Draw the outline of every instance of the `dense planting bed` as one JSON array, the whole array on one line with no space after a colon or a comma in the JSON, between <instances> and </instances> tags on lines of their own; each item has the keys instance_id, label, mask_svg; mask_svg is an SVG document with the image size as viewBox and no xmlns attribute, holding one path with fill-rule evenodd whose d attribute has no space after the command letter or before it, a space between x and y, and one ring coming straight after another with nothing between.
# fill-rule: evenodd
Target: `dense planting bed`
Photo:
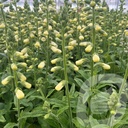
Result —
<instances>
[{"instance_id":1,"label":"dense planting bed","mask_svg":"<svg viewBox=\"0 0 128 128\"><path fill-rule=\"evenodd\" d=\"M128 91L128 29L128 14L123 12L124 1L121 0L120 10L109 10L105 2L101 4L99 0L90 0L78 1L72 0L78 5L74 8L65 0L64 6L57 12L54 0L49 0L38 2L34 0L33 6L34 7L32 11L26 0L25 3L24 8L18 7L15 1L6 5L0 4L0 76L1 80L0 87L0 127L3 128L79 128L128 128L128 109L127 105ZM8 6L10 11L3 11Z\"/></svg>"}]
</instances>

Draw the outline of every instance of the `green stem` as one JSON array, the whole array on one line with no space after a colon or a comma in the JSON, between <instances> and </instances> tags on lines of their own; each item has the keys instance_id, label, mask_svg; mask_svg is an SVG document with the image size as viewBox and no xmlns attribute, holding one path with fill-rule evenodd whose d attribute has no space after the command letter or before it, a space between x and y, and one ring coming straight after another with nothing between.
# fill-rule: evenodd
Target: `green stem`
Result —
<instances>
[{"instance_id":1,"label":"green stem","mask_svg":"<svg viewBox=\"0 0 128 128\"><path fill-rule=\"evenodd\" d=\"M93 20L92 18L93 22L92 20L93 25L92 34L92 41L93 47L92 52L91 56L92 54L91 58L95 52L95 35L96 37L95 28L95 10L93 6L92 10L93 16ZM94 63L92 59L91 60L91 78L92 78L91 82L91 86L93 86L93 82L94 68Z\"/></svg>"},{"instance_id":2,"label":"green stem","mask_svg":"<svg viewBox=\"0 0 128 128\"><path fill-rule=\"evenodd\" d=\"M47 16L46 14L47 22L47 27L48 35L47 40L47 44L46 49L47 47L46 56L46 64L47 62L46 67L46 78L49 70L50 62L49 57L50 59L49 50L49 7L48 0L46 0L47 11L46 9L47 13L46 12Z\"/></svg>"},{"instance_id":3,"label":"green stem","mask_svg":"<svg viewBox=\"0 0 128 128\"><path fill-rule=\"evenodd\" d=\"M64 79L68 82L67 68L67 60L66 56L65 43L64 32L64 28L62 24L62 40L63 38L62 43L63 56L63 60L64 74ZM70 101L70 97L68 83L65 85L66 90L66 94L68 102L69 110L69 114L70 124L70 128L73 128L72 119L72 113Z\"/></svg>"},{"instance_id":4,"label":"green stem","mask_svg":"<svg viewBox=\"0 0 128 128\"><path fill-rule=\"evenodd\" d=\"M119 100L121 97L121 95L125 87L128 76L128 63L125 71L124 79L120 88L119 93Z\"/></svg>"},{"instance_id":5,"label":"green stem","mask_svg":"<svg viewBox=\"0 0 128 128\"><path fill-rule=\"evenodd\" d=\"M17 102L16 101L17 105L16 108L17 106L18 117L17 121L18 123L18 128L20 128L20 120L19 122L20 114L20 103L19 99L16 98ZM13 71L14 79L15 84L15 88L19 87L18 86L18 81L16 71Z\"/></svg>"}]
</instances>

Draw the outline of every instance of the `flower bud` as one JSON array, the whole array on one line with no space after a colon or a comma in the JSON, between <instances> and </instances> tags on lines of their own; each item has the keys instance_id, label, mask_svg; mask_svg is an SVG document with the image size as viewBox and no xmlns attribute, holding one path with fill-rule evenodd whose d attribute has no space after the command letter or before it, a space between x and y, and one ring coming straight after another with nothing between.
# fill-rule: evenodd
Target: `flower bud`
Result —
<instances>
[{"instance_id":1,"label":"flower bud","mask_svg":"<svg viewBox=\"0 0 128 128\"><path fill-rule=\"evenodd\" d=\"M28 82L24 81L23 81L20 83L28 89L30 89L32 85Z\"/></svg>"},{"instance_id":2,"label":"flower bud","mask_svg":"<svg viewBox=\"0 0 128 128\"><path fill-rule=\"evenodd\" d=\"M13 63L11 65L11 69L14 71L18 70L17 69L17 65Z\"/></svg>"},{"instance_id":3,"label":"flower bud","mask_svg":"<svg viewBox=\"0 0 128 128\"><path fill-rule=\"evenodd\" d=\"M17 99L23 99L24 98L24 94L22 90L18 89L15 90L17 91L15 91Z\"/></svg>"},{"instance_id":4,"label":"flower bud","mask_svg":"<svg viewBox=\"0 0 128 128\"><path fill-rule=\"evenodd\" d=\"M0 24L0 29L4 29L5 28L5 24L3 23Z\"/></svg>"},{"instance_id":5,"label":"flower bud","mask_svg":"<svg viewBox=\"0 0 128 128\"><path fill-rule=\"evenodd\" d=\"M81 30L81 26L79 26L81 25L77 26L77 30Z\"/></svg>"},{"instance_id":6,"label":"flower bud","mask_svg":"<svg viewBox=\"0 0 128 128\"><path fill-rule=\"evenodd\" d=\"M84 40L84 38L81 34L81 36L79 36L79 40L82 40L80 41Z\"/></svg>"},{"instance_id":7,"label":"flower bud","mask_svg":"<svg viewBox=\"0 0 128 128\"><path fill-rule=\"evenodd\" d=\"M66 48L70 51L74 49L74 46L66 46Z\"/></svg>"},{"instance_id":8,"label":"flower bud","mask_svg":"<svg viewBox=\"0 0 128 128\"><path fill-rule=\"evenodd\" d=\"M79 67L78 67L74 64L69 61L69 65L74 71L78 71L79 69Z\"/></svg>"},{"instance_id":9,"label":"flower bud","mask_svg":"<svg viewBox=\"0 0 128 128\"><path fill-rule=\"evenodd\" d=\"M49 113L45 115L44 114L44 119L48 119L50 115L50 113Z\"/></svg>"},{"instance_id":10,"label":"flower bud","mask_svg":"<svg viewBox=\"0 0 128 128\"><path fill-rule=\"evenodd\" d=\"M97 25L95 25L95 30L98 31L102 30L101 26Z\"/></svg>"},{"instance_id":11,"label":"flower bud","mask_svg":"<svg viewBox=\"0 0 128 128\"><path fill-rule=\"evenodd\" d=\"M21 52L23 54L27 53L28 49L27 47L26 47L22 49Z\"/></svg>"},{"instance_id":12,"label":"flower bud","mask_svg":"<svg viewBox=\"0 0 128 128\"><path fill-rule=\"evenodd\" d=\"M90 3L90 6L93 7L96 5L95 1L92 0Z\"/></svg>"},{"instance_id":13,"label":"flower bud","mask_svg":"<svg viewBox=\"0 0 128 128\"><path fill-rule=\"evenodd\" d=\"M52 45L51 50L55 53L60 54L62 51L59 49L53 46Z\"/></svg>"},{"instance_id":14,"label":"flower bud","mask_svg":"<svg viewBox=\"0 0 128 128\"><path fill-rule=\"evenodd\" d=\"M47 30L46 31L45 30L43 34L45 35L43 36L48 36L48 34L49 34Z\"/></svg>"},{"instance_id":15,"label":"flower bud","mask_svg":"<svg viewBox=\"0 0 128 128\"><path fill-rule=\"evenodd\" d=\"M19 57L23 56L23 53L16 51L14 55L17 57Z\"/></svg>"},{"instance_id":16,"label":"flower bud","mask_svg":"<svg viewBox=\"0 0 128 128\"><path fill-rule=\"evenodd\" d=\"M50 44L52 46L53 46L57 48L58 46L56 43L52 41Z\"/></svg>"},{"instance_id":17,"label":"flower bud","mask_svg":"<svg viewBox=\"0 0 128 128\"><path fill-rule=\"evenodd\" d=\"M62 67L60 66L56 66L51 68L51 72L55 72L62 69Z\"/></svg>"},{"instance_id":18,"label":"flower bud","mask_svg":"<svg viewBox=\"0 0 128 128\"><path fill-rule=\"evenodd\" d=\"M29 44L30 42L28 38L27 38L23 40L24 45L25 44Z\"/></svg>"},{"instance_id":19,"label":"flower bud","mask_svg":"<svg viewBox=\"0 0 128 128\"><path fill-rule=\"evenodd\" d=\"M17 72L18 77L20 80L21 81L26 81L26 77L20 72Z\"/></svg>"},{"instance_id":20,"label":"flower bud","mask_svg":"<svg viewBox=\"0 0 128 128\"><path fill-rule=\"evenodd\" d=\"M25 67L26 69L27 65L25 62L20 62L19 61L18 66Z\"/></svg>"},{"instance_id":21,"label":"flower bud","mask_svg":"<svg viewBox=\"0 0 128 128\"><path fill-rule=\"evenodd\" d=\"M52 62L50 63L55 64L61 60L61 58L56 58L50 61Z\"/></svg>"},{"instance_id":22,"label":"flower bud","mask_svg":"<svg viewBox=\"0 0 128 128\"><path fill-rule=\"evenodd\" d=\"M30 37L33 38L35 37L33 33L30 33Z\"/></svg>"},{"instance_id":23,"label":"flower bud","mask_svg":"<svg viewBox=\"0 0 128 128\"><path fill-rule=\"evenodd\" d=\"M93 60L93 62L99 62L100 60L99 56L96 54L94 54L92 58Z\"/></svg>"},{"instance_id":24,"label":"flower bud","mask_svg":"<svg viewBox=\"0 0 128 128\"><path fill-rule=\"evenodd\" d=\"M67 83L67 81L65 80L63 80L59 83L58 84L55 88L55 90L60 91Z\"/></svg>"},{"instance_id":25,"label":"flower bud","mask_svg":"<svg viewBox=\"0 0 128 128\"><path fill-rule=\"evenodd\" d=\"M89 42L82 42L78 45L86 47Z\"/></svg>"},{"instance_id":26,"label":"flower bud","mask_svg":"<svg viewBox=\"0 0 128 128\"><path fill-rule=\"evenodd\" d=\"M9 76L5 78L1 81L2 85L6 85L10 82L13 77L11 76Z\"/></svg>"},{"instance_id":27,"label":"flower bud","mask_svg":"<svg viewBox=\"0 0 128 128\"><path fill-rule=\"evenodd\" d=\"M40 42L39 43L38 41L34 44L35 48L40 48L41 47Z\"/></svg>"},{"instance_id":28,"label":"flower bud","mask_svg":"<svg viewBox=\"0 0 128 128\"><path fill-rule=\"evenodd\" d=\"M110 69L110 66L108 64L102 63L102 65L103 69L108 70Z\"/></svg>"},{"instance_id":29,"label":"flower bud","mask_svg":"<svg viewBox=\"0 0 128 128\"><path fill-rule=\"evenodd\" d=\"M74 46L78 45L76 42L76 40L71 41L69 42L69 46Z\"/></svg>"},{"instance_id":30,"label":"flower bud","mask_svg":"<svg viewBox=\"0 0 128 128\"><path fill-rule=\"evenodd\" d=\"M115 116L116 112L115 110L111 110L110 112L113 116L114 114Z\"/></svg>"},{"instance_id":31,"label":"flower bud","mask_svg":"<svg viewBox=\"0 0 128 128\"><path fill-rule=\"evenodd\" d=\"M104 31L103 36L107 36L109 35L105 32Z\"/></svg>"},{"instance_id":32,"label":"flower bud","mask_svg":"<svg viewBox=\"0 0 128 128\"><path fill-rule=\"evenodd\" d=\"M88 45L85 49L86 52L91 52L92 48L93 48L92 45Z\"/></svg>"},{"instance_id":33,"label":"flower bud","mask_svg":"<svg viewBox=\"0 0 128 128\"><path fill-rule=\"evenodd\" d=\"M78 60L75 62L77 66L82 65L85 61L85 59L81 59L79 60Z\"/></svg>"},{"instance_id":34,"label":"flower bud","mask_svg":"<svg viewBox=\"0 0 128 128\"><path fill-rule=\"evenodd\" d=\"M125 30L124 32L125 36L128 36L128 30Z\"/></svg>"},{"instance_id":35,"label":"flower bud","mask_svg":"<svg viewBox=\"0 0 128 128\"><path fill-rule=\"evenodd\" d=\"M45 61L43 61L39 63L38 67L39 69L43 69L45 65Z\"/></svg>"}]
</instances>

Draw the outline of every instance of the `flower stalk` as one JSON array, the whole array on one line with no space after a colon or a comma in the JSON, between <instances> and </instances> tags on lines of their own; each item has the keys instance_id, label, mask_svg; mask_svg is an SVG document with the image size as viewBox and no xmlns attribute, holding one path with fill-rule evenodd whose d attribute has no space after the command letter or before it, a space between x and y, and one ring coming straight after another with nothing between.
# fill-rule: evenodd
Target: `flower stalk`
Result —
<instances>
[{"instance_id":1,"label":"flower stalk","mask_svg":"<svg viewBox=\"0 0 128 128\"><path fill-rule=\"evenodd\" d=\"M66 46L65 42L66 44L64 34L64 29L63 24L61 24L62 26L62 46L63 56L63 60L64 74L64 78L66 82L65 86L67 99L68 100L69 112L70 126L70 128L73 128L72 119L72 113L70 101L70 97L68 83L68 79L67 68L67 64L66 51L65 46Z\"/></svg>"}]
</instances>

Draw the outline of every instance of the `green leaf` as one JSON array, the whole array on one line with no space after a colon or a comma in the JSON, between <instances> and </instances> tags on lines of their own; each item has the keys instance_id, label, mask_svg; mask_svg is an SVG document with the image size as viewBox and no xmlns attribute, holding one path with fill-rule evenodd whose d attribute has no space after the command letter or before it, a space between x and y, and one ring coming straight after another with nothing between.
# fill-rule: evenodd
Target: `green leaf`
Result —
<instances>
[{"instance_id":1,"label":"green leaf","mask_svg":"<svg viewBox=\"0 0 128 128\"><path fill-rule=\"evenodd\" d=\"M77 117L74 119L73 118L73 122L77 128L85 128L85 124L81 118Z\"/></svg>"},{"instance_id":2,"label":"green leaf","mask_svg":"<svg viewBox=\"0 0 128 128\"><path fill-rule=\"evenodd\" d=\"M88 75L87 76L87 72L90 72L90 70L79 70L78 73L85 79L86 79Z\"/></svg>"},{"instance_id":3,"label":"green leaf","mask_svg":"<svg viewBox=\"0 0 128 128\"><path fill-rule=\"evenodd\" d=\"M94 126L91 128L111 128L107 125L103 124L99 124L99 125Z\"/></svg>"},{"instance_id":4,"label":"green leaf","mask_svg":"<svg viewBox=\"0 0 128 128\"><path fill-rule=\"evenodd\" d=\"M81 87L82 86L84 82L80 79L78 78L73 79L75 80L77 84Z\"/></svg>"},{"instance_id":5,"label":"green leaf","mask_svg":"<svg viewBox=\"0 0 128 128\"><path fill-rule=\"evenodd\" d=\"M47 99L55 90L56 89L51 89L48 93L46 97Z\"/></svg>"},{"instance_id":6,"label":"green leaf","mask_svg":"<svg viewBox=\"0 0 128 128\"><path fill-rule=\"evenodd\" d=\"M75 92L75 84L73 84L72 86L71 84L70 95L73 95Z\"/></svg>"},{"instance_id":7,"label":"green leaf","mask_svg":"<svg viewBox=\"0 0 128 128\"><path fill-rule=\"evenodd\" d=\"M3 115L0 115L0 122L6 122L6 121Z\"/></svg>"},{"instance_id":8,"label":"green leaf","mask_svg":"<svg viewBox=\"0 0 128 128\"><path fill-rule=\"evenodd\" d=\"M83 104L85 104L90 96L91 96L92 93L88 90L84 93L83 98Z\"/></svg>"},{"instance_id":9,"label":"green leaf","mask_svg":"<svg viewBox=\"0 0 128 128\"><path fill-rule=\"evenodd\" d=\"M41 106L39 107L38 107L34 109L32 110L34 111L28 112L24 112L26 111L21 112L20 119L32 117L39 117L44 115L45 113L45 111L43 111Z\"/></svg>"},{"instance_id":10,"label":"green leaf","mask_svg":"<svg viewBox=\"0 0 128 128\"><path fill-rule=\"evenodd\" d=\"M4 128L14 128L14 126L18 125L15 123L9 123L5 125Z\"/></svg>"},{"instance_id":11,"label":"green leaf","mask_svg":"<svg viewBox=\"0 0 128 128\"><path fill-rule=\"evenodd\" d=\"M99 122L91 116L89 117L89 121L91 125L91 127L93 127L100 124L99 123Z\"/></svg>"},{"instance_id":12,"label":"green leaf","mask_svg":"<svg viewBox=\"0 0 128 128\"><path fill-rule=\"evenodd\" d=\"M58 116L63 113L63 112L69 108L68 106L63 106L65 107L60 108L57 113Z\"/></svg>"},{"instance_id":13,"label":"green leaf","mask_svg":"<svg viewBox=\"0 0 128 128\"><path fill-rule=\"evenodd\" d=\"M103 114L103 113L108 111L109 110L107 102L109 97L109 94L105 92L99 92L91 98L91 103L90 101L91 109L92 113L95 114Z\"/></svg>"}]
</instances>

